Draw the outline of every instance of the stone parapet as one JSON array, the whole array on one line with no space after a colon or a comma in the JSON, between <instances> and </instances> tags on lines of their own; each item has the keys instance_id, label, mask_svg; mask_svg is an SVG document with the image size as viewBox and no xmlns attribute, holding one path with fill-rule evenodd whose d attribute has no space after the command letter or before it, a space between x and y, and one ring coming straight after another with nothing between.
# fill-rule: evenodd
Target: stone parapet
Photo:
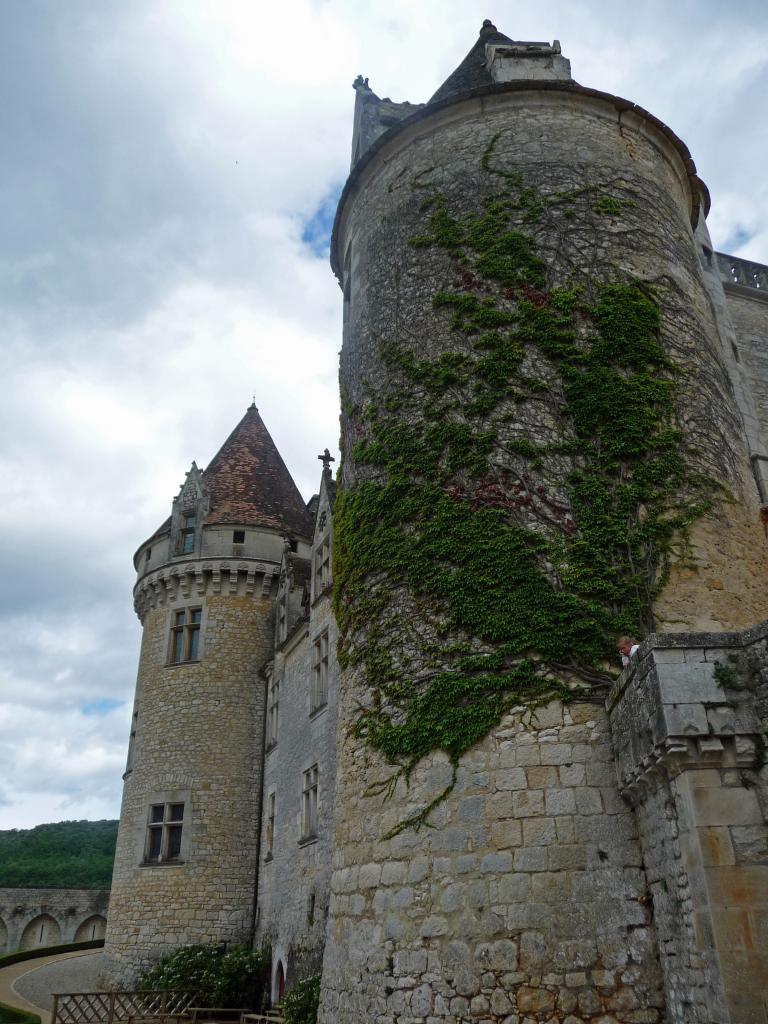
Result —
<instances>
[{"instance_id":1,"label":"stone parapet","mask_svg":"<svg viewBox=\"0 0 768 1024\"><path fill-rule=\"evenodd\" d=\"M765 766L765 694L768 690L768 622L742 632L661 634L648 637L611 691L607 702L621 794L635 807L664 974L670 1022L749 1024L768 1020L764 995L768 982L768 782Z\"/></svg>"},{"instance_id":2,"label":"stone parapet","mask_svg":"<svg viewBox=\"0 0 768 1024\"><path fill-rule=\"evenodd\" d=\"M278 581L280 567L278 563L259 559L240 558L231 560L195 558L164 565L156 571L143 576L134 588L134 607L141 623L150 609L170 603L176 600L209 595L228 595L251 596L257 599L270 596Z\"/></svg>"},{"instance_id":3,"label":"stone parapet","mask_svg":"<svg viewBox=\"0 0 768 1024\"><path fill-rule=\"evenodd\" d=\"M752 293L757 293L753 297L768 299L768 266L722 253L716 253L717 264L721 279L724 285L740 290L747 289Z\"/></svg>"}]
</instances>

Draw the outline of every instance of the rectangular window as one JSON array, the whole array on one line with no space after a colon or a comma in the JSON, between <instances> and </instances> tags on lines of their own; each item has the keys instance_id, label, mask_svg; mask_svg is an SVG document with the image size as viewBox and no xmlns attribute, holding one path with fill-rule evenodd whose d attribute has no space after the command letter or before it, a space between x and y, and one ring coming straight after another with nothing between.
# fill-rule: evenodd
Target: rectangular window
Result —
<instances>
[{"instance_id":1,"label":"rectangular window","mask_svg":"<svg viewBox=\"0 0 768 1024\"><path fill-rule=\"evenodd\" d=\"M185 805L181 803L150 804L145 851L145 862L167 863L178 862L181 854L182 837L184 825L184 813Z\"/></svg>"},{"instance_id":2,"label":"rectangular window","mask_svg":"<svg viewBox=\"0 0 768 1024\"><path fill-rule=\"evenodd\" d=\"M171 634L171 652L170 657L171 663L175 664L199 660L200 654L200 634L202 615L202 608L191 608L189 609L180 609L174 612Z\"/></svg>"},{"instance_id":3,"label":"rectangular window","mask_svg":"<svg viewBox=\"0 0 768 1024\"><path fill-rule=\"evenodd\" d=\"M197 516L196 512L186 512L182 514L182 522L179 535L178 554L189 554L194 551L197 520Z\"/></svg>"},{"instance_id":4,"label":"rectangular window","mask_svg":"<svg viewBox=\"0 0 768 1024\"><path fill-rule=\"evenodd\" d=\"M269 685L267 711L266 740L266 744L268 749L276 745L278 738L279 716L279 695L280 681L273 679Z\"/></svg>"},{"instance_id":5,"label":"rectangular window","mask_svg":"<svg viewBox=\"0 0 768 1024\"><path fill-rule=\"evenodd\" d=\"M287 604L288 594L287 589L278 597L278 644L282 643L287 638Z\"/></svg>"},{"instance_id":6,"label":"rectangular window","mask_svg":"<svg viewBox=\"0 0 768 1024\"><path fill-rule=\"evenodd\" d=\"M233 530L233 544L245 544L245 530Z\"/></svg>"},{"instance_id":7,"label":"rectangular window","mask_svg":"<svg viewBox=\"0 0 768 1024\"><path fill-rule=\"evenodd\" d=\"M315 552L315 598L324 592L331 582L330 535L327 535L320 543Z\"/></svg>"},{"instance_id":8,"label":"rectangular window","mask_svg":"<svg viewBox=\"0 0 768 1024\"><path fill-rule=\"evenodd\" d=\"M328 699L328 662L329 640L327 630L315 640L313 645L310 705L310 715L326 704Z\"/></svg>"},{"instance_id":9,"label":"rectangular window","mask_svg":"<svg viewBox=\"0 0 768 1024\"><path fill-rule=\"evenodd\" d=\"M266 849L265 856L266 860L272 859L273 855L275 820L275 808L276 794L273 792L268 795L267 814L265 837L265 845Z\"/></svg>"},{"instance_id":10,"label":"rectangular window","mask_svg":"<svg viewBox=\"0 0 768 1024\"><path fill-rule=\"evenodd\" d=\"M301 836L301 840L313 838L317 835L318 801L318 767L316 763L303 773Z\"/></svg>"}]
</instances>

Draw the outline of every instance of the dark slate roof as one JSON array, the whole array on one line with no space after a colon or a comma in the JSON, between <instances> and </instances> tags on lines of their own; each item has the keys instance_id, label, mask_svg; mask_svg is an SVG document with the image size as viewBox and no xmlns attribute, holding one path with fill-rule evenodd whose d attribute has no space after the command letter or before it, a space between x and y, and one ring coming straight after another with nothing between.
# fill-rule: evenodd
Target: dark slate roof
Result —
<instances>
[{"instance_id":1,"label":"dark slate roof","mask_svg":"<svg viewBox=\"0 0 768 1024\"><path fill-rule=\"evenodd\" d=\"M451 96L462 94L483 86L491 85L493 81L485 66L486 60L485 47L487 43L512 43L513 41L497 30L490 20L486 19L483 24L477 41L461 63L441 86L428 102L430 104L446 99Z\"/></svg>"},{"instance_id":2,"label":"dark slate roof","mask_svg":"<svg viewBox=\"0 0 768 1024\"><path fill-rule=\"evenodd\" d=\"M253 403L203 473L203 481L210 500L209 511L204 524L231 524L273 528L307 538L312 536L312 527L305 503Z\"/></svg>"}]
</instances>

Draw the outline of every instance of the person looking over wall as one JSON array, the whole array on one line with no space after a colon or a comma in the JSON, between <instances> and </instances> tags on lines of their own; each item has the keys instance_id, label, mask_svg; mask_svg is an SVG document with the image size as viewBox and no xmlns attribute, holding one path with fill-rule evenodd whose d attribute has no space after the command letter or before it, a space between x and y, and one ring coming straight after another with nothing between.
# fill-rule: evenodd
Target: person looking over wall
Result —
<instances>
[{"instance_id":1,"label":"person looking over wall","mask_svg":"<svg viewBox=\"0 0 768 1024\"><path fill-rule=\"evenodd\" d=\"M617 650L621 658L622 664L625 668L637 652L639 648L639 644L634 638L625 635L620 637L617 641Z\"/></svg>"}]
</instances>

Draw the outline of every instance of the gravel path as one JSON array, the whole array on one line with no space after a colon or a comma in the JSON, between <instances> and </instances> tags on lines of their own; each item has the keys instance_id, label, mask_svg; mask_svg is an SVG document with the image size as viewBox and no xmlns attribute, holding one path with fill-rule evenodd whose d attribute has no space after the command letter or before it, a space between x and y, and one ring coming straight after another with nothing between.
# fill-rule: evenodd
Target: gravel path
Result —
<instances>
[{"instance_id":1,"label":"gravel path","mask_svg":"<svg viewBox=\"0 0 768 1024\"><path fill-rule=\"evenodd\" d=\"M36 1006L51 1010L53 1001L52 996L55 993L99 991L104 988L99 979L105 968L105 958L100 949L52 961L38 967L31 967L28 971L13 982L13 989L25 999Z\"/></svg>"}]
</instances>

